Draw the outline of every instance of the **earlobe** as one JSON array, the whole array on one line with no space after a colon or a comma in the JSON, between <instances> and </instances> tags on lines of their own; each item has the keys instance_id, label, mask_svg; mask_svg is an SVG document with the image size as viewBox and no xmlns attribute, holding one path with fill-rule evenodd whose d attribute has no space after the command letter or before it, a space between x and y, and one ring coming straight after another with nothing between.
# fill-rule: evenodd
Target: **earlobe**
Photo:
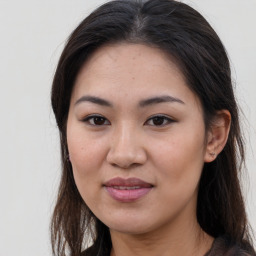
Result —
<instances>
[{"instance_id":1,"label":"earlobe","mask_svg":"<svg viewBox=\"0 0 256 256\"><path fill-rule=\"evenodd\" d=\"M221 110L219 111L218 111L213 120L209 129L207 136L207 142L205 154L205 162L211 162L215 160L217 156L223 149L228 139L231 122L231 115L229 111L227 110Z\"/></svg>"}]
</instances>

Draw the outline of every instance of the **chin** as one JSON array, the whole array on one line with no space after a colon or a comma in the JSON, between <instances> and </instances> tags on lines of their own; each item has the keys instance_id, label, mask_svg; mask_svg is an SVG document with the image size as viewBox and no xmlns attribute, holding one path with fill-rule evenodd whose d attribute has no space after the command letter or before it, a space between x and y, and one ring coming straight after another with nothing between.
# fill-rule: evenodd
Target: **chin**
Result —
<instances>
[{"instance_id":1,"label":"chin","mask_svg":"<svg viewBox=\"0 0 256 256\"><path fill-rule=\"evenodd\" d=\"M145 216L144 218L133 218L119 219L115 218L115 220L113 220L105 221L104 224L109 227L110 230L113 231L121 233L128 234L138 235L147 233L153 230L154 228L151 223L149 223L145 220Z\"/></svg>"},{"instance_id":2,"label":"chin","mask_svg":"<svg viewBox=\"0 0 256 256\"><path fill-rule=\"evenodd\" d=\"M117 226L109 227L110 231L112 231L125 234L135 235L139 235L147 233L151 231L150 228L142 227L128 225L126 226L122 226L124 227Z\"/></svg>"}]
</instances>

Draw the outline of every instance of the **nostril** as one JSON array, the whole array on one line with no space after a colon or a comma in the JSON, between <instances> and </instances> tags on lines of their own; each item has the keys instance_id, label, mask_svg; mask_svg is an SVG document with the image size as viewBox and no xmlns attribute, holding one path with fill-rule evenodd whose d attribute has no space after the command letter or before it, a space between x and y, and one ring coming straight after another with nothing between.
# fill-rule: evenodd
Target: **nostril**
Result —
<instances>
[{"instance_id":1,"label":"nostril","mask_svg":"<svg viewBox=\"0 0 256 256\"><path fill-rule=\"evenodd\" d=\"M137 163L133 163L128 165L122 165L113 163L112 166L119 168L126 169L136 168L137 167L141 165L142 164Z\"/></svg>"},{"instance_id":2,"label":"nostril","mask_svg":"<svg viewBox=\"0 0 256 256\"><path fill-rule=\"evenodd\" d=\"M107 162L113 166L116 167L120 168L125 169L133 168L143 164L144 162L144 160L142 158L138 157L138 154L126 154L110 153L107 157Z\"/></svg>"}]
</instances>

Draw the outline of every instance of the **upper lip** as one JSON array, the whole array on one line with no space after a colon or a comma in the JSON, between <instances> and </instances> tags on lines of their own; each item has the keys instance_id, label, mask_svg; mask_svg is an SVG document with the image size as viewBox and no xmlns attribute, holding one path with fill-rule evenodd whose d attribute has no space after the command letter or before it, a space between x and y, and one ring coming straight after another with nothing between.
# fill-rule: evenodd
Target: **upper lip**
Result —
<instances>
[{"instance_id":1,"label":"upper lip","mask_svg":"<svg viewBox=\"0 0 256 256\"><path fill-rule=\"evenodd\" d=\"M136 178L130 178L126 179L119 177L111 179L105 183L104 182L104 186L109 187L119 186L126 187L135 187L148 188L153 187L153 185L140 179Z\"/></svg>"}]
</instances>

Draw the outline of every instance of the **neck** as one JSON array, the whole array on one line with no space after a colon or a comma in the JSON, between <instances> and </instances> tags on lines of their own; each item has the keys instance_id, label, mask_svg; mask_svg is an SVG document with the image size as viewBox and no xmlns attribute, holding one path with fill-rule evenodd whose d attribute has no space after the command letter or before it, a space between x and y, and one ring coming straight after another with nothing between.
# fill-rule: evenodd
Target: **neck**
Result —
<instances>
[{"instance_id":1,"label":"neck","mask_svg":"<svg viewBox=\"0 0 256 256\"><path fill-rule=\"evenodd\" d=\"M153 256L202 256L206 254L210 249L214 238L211 237L202 230L197 222L198 221L192 222L187 219L186 223L182 223L176 222L176 225L171 227L169 226L164 226L158 230L154 230L154 232L150 232L142 234L129 234L123 233L116 231L111 230L112 247L111 256L131 256L129 255L144 256L144 255Z\"/></svg>"}]
</instances>

